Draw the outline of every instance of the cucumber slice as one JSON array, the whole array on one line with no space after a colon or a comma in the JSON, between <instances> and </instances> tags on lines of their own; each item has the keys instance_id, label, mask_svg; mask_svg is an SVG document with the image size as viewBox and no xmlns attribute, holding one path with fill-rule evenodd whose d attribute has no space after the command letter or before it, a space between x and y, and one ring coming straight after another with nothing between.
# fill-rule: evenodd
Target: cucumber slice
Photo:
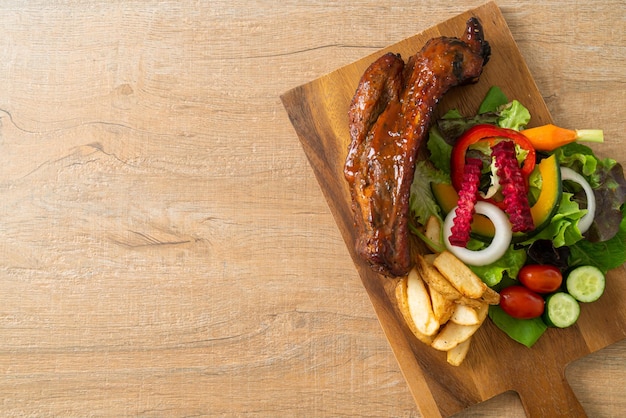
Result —
<instances>
[{"instance_id":1,"label":"cucumber slice","mask_svg":"<svg viewBox=\"0 0 626 418\"><path fill-rule=\"evenodd\" d=\"M577 321L580 314L580 306L577 300L569 294L562 292L551 294L546 300L545 311L543 315L543 319L546 325L553 327L564 328L571 326Z\"/></svg>"},{"instance_id":2,"label":"cucumber slice","mask_svg":"<svg viewBox=\"0 0 626 418\"><path fill-rule=\"evenodd\" d=\"M581 302L592 302L598 300L604 291L606 282L604 274L597 268L593 266L581 266L571 271L566 280L566 287L568 292L577 300Z\"/></svg>"}]
</instances>

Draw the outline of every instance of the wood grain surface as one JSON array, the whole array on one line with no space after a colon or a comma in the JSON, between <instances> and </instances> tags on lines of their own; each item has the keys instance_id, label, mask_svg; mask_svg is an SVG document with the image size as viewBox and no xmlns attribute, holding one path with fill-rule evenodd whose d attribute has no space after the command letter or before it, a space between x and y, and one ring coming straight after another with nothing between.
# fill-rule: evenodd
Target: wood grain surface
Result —
<instances>
[{"instance_id":1,"label":"wood grain surface","mask_svg":"<svg viewBox=\"0 0 626 418\"><path fill-rule=\"evenodd\" d=\"M6 1L0 5L0 236L0 416L421 416L282 103L279 95L478 5L483 1L315 1L150 1L136 2L83 0L66 2ZM622 149L625 139L619 110L626 106L624 83L626 68L625 10L621 1L545 1L497 1L555 122L569 127L590 126L605 129L607 155ZM626 410L626 342L621 341L569 365L566 377L589 417L616 417ZM460 412L461 417L524 417L519 396L509 392Z\"/></svg>"}]
</instances>

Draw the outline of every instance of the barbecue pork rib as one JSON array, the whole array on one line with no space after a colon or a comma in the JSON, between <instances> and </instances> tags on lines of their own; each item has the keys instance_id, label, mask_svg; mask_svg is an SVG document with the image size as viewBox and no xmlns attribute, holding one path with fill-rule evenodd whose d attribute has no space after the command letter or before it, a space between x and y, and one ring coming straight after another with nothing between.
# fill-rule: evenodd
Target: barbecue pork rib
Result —
<instances>
[{"instance_id":1,"label":"barbecue pork rib","mask_svg":"<svg viewBox=\"0 0 626 418\"><path fill-rule=\"evenodd\" d=\"M440 99L451 87L477 81L490 55L490 46L484 39L481 23L475 18L469 18L463 38L442 37L430 39L419 53L409 58L406 65L400 56L388 52L371 64L362 76L349 109L350 143L343 172L350 188L356 233L355 248L360 257L364 258L375 271L391 277L406 275L412 266L409 237L409 195L419 148L427 134L433 110Z\"/></svg>"}]
</instances>

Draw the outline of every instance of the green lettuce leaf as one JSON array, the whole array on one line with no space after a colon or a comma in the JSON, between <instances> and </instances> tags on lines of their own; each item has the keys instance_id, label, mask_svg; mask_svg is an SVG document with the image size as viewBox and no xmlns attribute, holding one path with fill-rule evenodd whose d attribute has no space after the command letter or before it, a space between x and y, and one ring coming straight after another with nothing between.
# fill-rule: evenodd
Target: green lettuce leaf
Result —
<instances>
[{"instance_id":1,"label":"green lettuce leaf","mask_svg":"<svg viewBox=\"0 0 626 418\"><path fill-rule=\"evenodd\" d=\"M432 129L436 128L439 136L445 140L448 144L453 145L457 139L468 129L478 124L489 124L511 129L520 130L524 128L530 120L530 114L527 108L522 105L518 100L509 101L499 87L494 86L488 92L479 108L478 114L467 117L464 116L456 109L449 110L442 118L438 120Z\"/></svg>"},{"instance_id":2,"label":"green lettuce leaf","mask_svg":"<svg viewBox=\"0 0 626 418\"><path fill-rule=\"evenodd\" d=\"M598 186L598 180L594 174L596 171L598 164L598 160L595 156L590 148L584 145L574 142L558 148L554 152L560 165L570 168L583 175L589 182L592 187L593 188Z\"/></svg>"},{"instance_id":3,"label":"green lettuce leaf","mask_svg":"<svg viewBox=\"0 0 626 418\"><path fill-rule=\"evenodd\" d=\"M572 143L558 149L554 152L560 164L581 173L589 183L594 191L596 203L596 212L593 223L585 237L592 242L599 242L608 240L618 233L619 226L622 216L620 208L626 201L626 183L622 166L612 159L608 158L601 159L597 158L589 147L576 143Z\"/></svg>"},{"instance_id":4,"label":"green lettuce leaf","mask_svg":"<svg viewBox=\"0 0 626 418\"><path fill-rule=\"evenodd\" d=\"M526 127L531 117L527 108L522 105L519 101L513 99L513 101L501 107L499 110L498 127L513 129L518 131Z\"/></svg>"},{"instance_id":5,"label":"green lettuce leaf","mask_svg":"<svg viewBox=\"0 0 626 418\"><path fill-rule=\"evenodd\" d=\"M434 198L430 184L431 182L444 183L450 184L450 177L445 173L437 169L426 160L420 160L416 165L414 178L410 188L409 207L411 212L420 224L424 224L432 216L442 219L441 210Z\"/></svg>"},{"instance_id":6,"label":"green lettuce leaf","mask_svg":"<svg viewBox=\"0 0 626 418\"><path fill-rule=\"evenodd\" d=\"M447 143L437 127L432 127L429 132L429 137L427 143L427 148L430 153L430 159L434 166L445 173L450 174L450 168L451 154L453 146Z\"/></svg>"},{"instance_id":7,"label":"green lettuce leaf","mask_svg":"<svg viewBox=\"0 0 626 418\"><path fill-rule=\"evenodd\" d=\"M547 239L552 241L555 247L569 246L581 240L583 237L577 225L579 219L583 217L587 210L581 210L578 204L572 200L573 195L563 191L558 211L551 219L550 224L530 239L523 242L522 245L528 245L540 239Z\"/></svg>"},{"instance_id":8,"label":"green lettuce leaf","mask_svg":"<svg viewBox=\"0 0 626 418\"><path fill-rule=\"evenodd\" d=\"M541 318L527 319L517 319L512 317L507 314L497 305L493 305L489 307L489 317L497 327L507 334L512 339L530 348L543 334L548 328Z\"/></svg>"},{"instance_id":9,"label":"green lettuce leaf","mask_svg":"<svg viewBox=\"0 0 626 418\"><path fill-rule=\"evenodd\" d=\"M482 114L470 117L465 117L460 114L458 110L452 109L445 114L442 118L438 120L434 126L447 143L453 145L456 141L465 131L478 124L489 124L496 125L499 115L494 112Z\"/></svg>"},{"instance_id":10,"label":"green lettuce leaf","mask_svg":"<svg viewBox=\"0 0 626 418\"><path fill-rule=\"evenodd\" d=\"M526 250L522 248L520 249L516 249L511 245L504 255L500 259L495 262L485 266L469 266L471 270L483 280L488 286L493 287L500 283L502 279L506 276L513 278L517 277L518 272L525 263L527 258Z\"/></svg>"},{"instance_id":11,"label":"green lettuce leaf","mask_svg":"<svg viewBox=\"0 0 626 418\"><path fill-rule=\"evenodd\" d=\"M496 112L501 106L506 105L509 101L507 97L498 86L492 86L488 91L485 97L479 107L478 114L483 114L492 112Z\"/></svg>"},{"instance_id":12,"label":"green lettuce leaf","mask_svg":"<svg viewBox=\"0 0 626 418\"><path fill-rule=\"evenodd\" d=\"M450 109L450 110L446 112L447 113L443 115L441 119L444 120L452 120L461 119L464 117L463 116L458 109Z\"/></svg>"},{"instance_id":13,"label":"green lettuce leaf","mask_svg":"<svg viewBox=\"0 0 626 418\"><path fill-rule=\"evenodd\" d=\"M620 266L626 262L626 205L623 205L621 212L623 217L619 225L619 229L616 235L612 238L606 241L593 243L586 240L580 241L575 244L570 246L570 255L568 261L570 266L587 265L592 265L597 267L604 272Z\"/></svg>"},{"instance_id":14,"label":"green lettuce leaf","mask_svg":"<svg viewBox=\"0 0 626 418\"><path fill-rule=\"evenodd\" d=\"M621 164L614 164L610 168L602 162L602 169L597 171L600 181L600 186L594 190L594 194L596 202L596 210L593 222L585 237L592 242L600 242L609 240L618 233L620 221L622 220L623 215L620 210L626 200L626 182Z\"/></svg>"}]
</instances>

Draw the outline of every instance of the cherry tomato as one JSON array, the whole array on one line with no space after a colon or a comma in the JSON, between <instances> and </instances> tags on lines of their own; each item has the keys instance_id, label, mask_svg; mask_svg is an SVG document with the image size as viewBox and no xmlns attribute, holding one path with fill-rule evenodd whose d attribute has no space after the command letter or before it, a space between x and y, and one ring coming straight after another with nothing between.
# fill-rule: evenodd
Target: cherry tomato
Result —
<instances>
[{"instance_id":1,"label":"cherry tomato","mask_svg":"<svg viewBox=\"0 0 626 418\"><path fill-rule=\"evenodd\" d=\"M500 306L506 313L515 318L522 319L529 319L538 317L542 315L544 311L544 307L545 303L542 297L537 293L530 290L526 287L515 285L503 289L500 293Z\"/></svg>"},{"instance_id":2,"label":"cherry tomato","mask_svg":"<svg viewBox=\"0 0 626 418\"><path fill-rule=\"evenodd\" d=\"M520 271L518 275L519 281L527 288L535 292L544 294L554 292L561 287L563 279L561 272L557 267L549 265L525 265Z\"/></svg>"}]
</instances>

